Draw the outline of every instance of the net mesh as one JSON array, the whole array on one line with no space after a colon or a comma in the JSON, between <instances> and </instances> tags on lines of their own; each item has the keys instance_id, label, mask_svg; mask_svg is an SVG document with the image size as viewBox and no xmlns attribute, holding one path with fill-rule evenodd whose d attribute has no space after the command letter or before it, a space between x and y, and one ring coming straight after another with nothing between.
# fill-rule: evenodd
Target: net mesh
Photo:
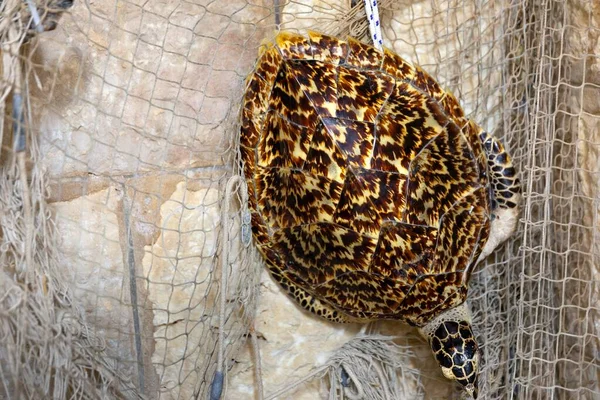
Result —
<instances>
[{"instance_id":1,"label":"net mesh","mask_svg":"<svg viewBox=\"0 0 600 400\"><path fill-rule=\"evenodd\" d=\"M244 79L253 68L260 42L273 39L279 30L316 31L370 40L363 1L281 0L74 1L58 0L0 0L0 144L0 398L209 398L270 398L459 398L460 394L442 377L427 346L410 328L389 322L340 326L317 319L298 309L268 277L251 242L243 183L237 170L236 135ZM600 398L600 283L599 194L600 176L600 4L593 0L381 1L379 8L384 45L423 68L457 96L469 117L504 141L521 175L524 198L518 233L480 265L472 277L469 301L474 314L474 328L484 352L480 396L487 399ZM44 25L37 29L36 12Z\"/></svg>"}]
</instances>

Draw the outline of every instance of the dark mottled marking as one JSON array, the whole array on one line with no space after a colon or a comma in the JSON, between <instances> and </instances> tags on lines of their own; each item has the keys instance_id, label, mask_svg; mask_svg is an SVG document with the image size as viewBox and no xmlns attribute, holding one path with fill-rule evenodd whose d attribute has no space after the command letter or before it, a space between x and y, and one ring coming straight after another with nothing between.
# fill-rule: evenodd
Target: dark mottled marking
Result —
<instances>
[{"instance_id":1,"label":"dark mottled marking","mask_svg":"<svg viewBox=\"0 0 600 400\"><path fill-rule=\"evenodd\" d=\"M239 150L241 154L241 161L240 165L247 181L253 183L254 176L254 172L256 168L256 159L257 161L256 149L255 147L239 146ZM248 184L249 190L253 190L254 186L252 183L252 185ZM252 186L252 189L249 187Z\"/></svg>"},{"instance_id":2,"label":"dark mottled marking","mask_svg":"<svg viewBox=\"0 0 600 400\"><path fill-rule=\"evenodd\" d=\"M334 140L336 145L348 161L348 165L352 168L365 168L370 167L370 162L373 152L373 147L372 138L375 134L375 125L371 123L365 122L346 120L342 120L326 118L323 123L327 131Z\"/></svg>"},{"instance_id":3,"label":"dark mottled marking","mask_svg":"<svg viewBox=\"0 0 600 400\"><path fill-rule=\"evenodd\" d=\"M468 143L475 158L477 169L479 173L479 181L482 186L486 186L489 182L488 175L488 165L486 153L482 144L479 138L483 128L480 127L472 121L468 121L468 123L463 127L462 131Z\"/></svg>"},{"instance_id":4,"label":"dark mottled marking","mask_svg":"<svg viewBox=\"0 0 600 400\"><path fill-rule=\"evenodd\" d=\"M462 272L455 272L436 275L425 275L420 277L408 292L405 298L396 311L396 315L412 315L411 322L421 326L442 310L454 307L460 305L464 300L466 294L467 288L462 285ZM437 288L441 286L444 289L442 293L438 293Z\"/></svg>"},{"instance_id":5,"label":"dark mottled marking","mask_svg":"<svg viewBox=\"0 0 600 400\"><path fill-rule=\"evenodd\" d=\"M278 74L282 64L283 59L279 51L275 47L271 47L265 51L261 57L259 62L254 72L261 77L267 82L274 82L276 77Z\"/></svg>"},{"instance_id":6,"label":"dark mottled marking","mask_svg":"<svg viewBox=\"0 0 600 400\"><path fill-rule=\"evenodd\" d=\"M334 37L320 34L315 32L309 32L308 34L314 59L317 60L326 62L334 66L345 62L345 60L348 54L348 44L344 41Z\"/></svg>"},{"instance_id":7,"label":"dark mottled marking","mask_svg":"<svg viewBox=\"0 0 600 400\"><path fill-rule=\"evenodd\" d=\"M382 107L386 100L390 95L394 86L394 81L392 77L379 71L363 71L357 74L356 70L341 66L338 69L338 98L337 117L340 118L361 121L374 122Z\"/></svg>"},{"instance_id":8,"label":"dark mottled marking","mask_svg":"<svg viewBox=\"0 0 600 400\"><path fill-rule=\"evenodd\" d=\"M273 83L274 81L268 82L258 74L254 73L248 81L246 89L246 93L243 104L243 110L248 112L248 117L253 117L257 115L263 115L266 113L268 106L268 101Z\"/></svg>"},{"instance_id":9,"label":"dark mottled marking","mask_svg":"<svg viewBox=\"0 0 600 400\"><path fill-rule=\"evenodd\" d=\"M432 77L419 66L417 64L415 67L416 72L414 77L412 81L414 85L425 92L431 97L440 103L446 97L446 93Z\"/></svg>"},{"instance_id":10,"label":"dark mottled marking","mask_svg":"<svg viewBox=\"0 0 600 400\"><path fill-rule=\"evenodd\" d=\"M315 176L303 171L284 168L264 168L256 166L257 172L255 176L259 211L263 214L265 222L273 229L280 229L295 226L301 223L310 223L326 221L331 221L337 203L341 192L341 185L322 176Z\"/></svg>"},{"instance_id":11,"label":"dark mottled marking","mask_svg":"<svg viewBox=\"0 0 600 400\"><path fill-rule=\"evenodd\" d=\"M414 66L406 61L398 55L394 53L388 49L384 49L384 56L382 64L382 70L390 75L395 77L398 81L413 81L416 74L416 70Z\"/></svg>"},{"instance_id":12,"label":"dark mottled marking","mask_svg":"<svg viewBox=\"0 0 600 400\"><path fill-rule=\"evenodd\" d=\"M410 225L398 222L388 222L383 225L371 267L369 271L385 276L400 277L407 282L407 287L415 283L417 279L431 270L430 264L433 260L437 238L437 229L430 227Z\"/></svg>"},{"instance_id":13,"label":"dark mottled marking","mask_svg":"<svg viewBox=\"0 0 600 400\"><path fill-rule=\"evenodd\" d=\"M489 229L488 209L484 207L487 195L487 188L481 187L458 201L441 217L438 239L438 245L435 256L434 270L429 272L438 273L450 271L463 271L476 262L477 258L473 257L473 252L478 244L482 247L487 240L487 235L481 238L480 231L484 229Z\"/></svg>"},{"instance_id":14,"label":"dark mottled marking","mask_svg":"<svg viewBox=\"0 0 600 400\"><path fill-rule=\"evenodd\" d=\"M376 70L380 69L383 61L383 53L373 47L360 42L350 37L348 41L349 52L346 61L347 64L358 68Z\"/></svg>"},{"instance_id":15,"label":"dark mottled marking","mask_svg":"<svg viewBox=\"0 0 600 400\"><path fill-rule=\"evenodd\" d=\"M380 220L384 223L391 223L403 221L406 200L405 195L407 188L407 180L405 175L383 171L366 169L356 169L354 172L362 188L364 196L368 199L377 211Z\"/></svg>"},{"instance_id":16,"label":"dark mottled marking","mask_svg":"<svg viewBox=\"0 0 600 400\"><path fill-rule=\"evenodd\" d=\"M298 34L289 32L282 32L277 36L276 40L278 48L284 59L295 60L312 60L313 58L311 43L308 38Z\"/></svg>"},{"instance_id":17,"label":"dark mottled marking","mask_svg":"<svg viewBox=\"0 0 600 400\"><path fill-rule=\"evenodd\" d=\"M426 97L406 83L397 84L383 109L377 127L378 135L373 154L372 168L407 174L410 164L427 143L441 133L449 122L442 114L433 115L425 106L427 102Z\"/></svg>"},{"instance_id":18,"label":"dark mottled marking","mask_svg":"<svg viewBox=\"0 0 600 400\"><path fill-rule=\"evenodd\" d=\"M358 232L377 237L380 233L381 223L399 222L402 218L402 210L404 210L404 196L406 179L402 175L363 169L359 169L348 173L341 197L333 219L335 223L354 229Z\"/></svg>"},{"instance_id":19,"label":"dark mottled marking","mask_svg":"<svg viewBox=\"0 0 600 400\"><path fill-rule=\"evenodd\" d=\"M263 115L252 115L251 111L244 109L242 112L242 118L240 132L240 145L245 146L252 147L256 146L259 140L263 127L265 116Z\"/></svg>"},{"instance_id":20,"label":"dark mottled marking","mask_svg":"<svg viewBox=\"0 0 600 400\"><path fill-rule=\"evenodd\" d=\"M368 235L376 238L379 233L381 221L377 211L368 197L364 196L364 191L359 179L352 171L348 171L346 177L339 202L333 216L333 222L362 234Z\"/></svg>"},{"instance_id":21,"label":"dark mottled marking","mask_svg":"<svg viewBox=\"0 0 600 400\"><path fill-rule=\"evenodd\" d=\"M409 183L407 205L407 222L415 224L422 224L437 227L441 218L452 206L455 202L474 190L478 185L478 171L471 151L463 136L450 129L452 127L457 129L455 125L450 124L434 139L428 143L411 163L409 173Z\"/></svg>"},{"instance_id":22,"label":"dark mottled marking","mask_svg":"<svg viewBox=\"0 0 600 400\"><path fill-rule=\"evenodd\" d=\"M299 83L295 77L290 71L291 66L283 64L276 78L272 93L269 102L269 108L275 110L285 118L293 123L310 128L314 128L318 122L318 116L308 97L302 91Z\"/></svg>"},{"instance_id":23,"label":"dark mottled marking","mask_svg":"<svg viewBox=\"0 0 600 400\"><path fill-rule=\"evenodd\" d=\"M251 224L252 232L254 237L258 243L267 243L270 239L268 229L266 225L262 216L257 212L251 212Z\"/></svg>"},{"instance_id":24,"label":"dark mottled marking","mask_svg":"<svg viewBox=\"0 0 600 400\"><path fill-rule=\"evenodd\" d=\"M516 177L502 146L485 137L477 125L466 120L458 102L421 69L413 66L388 50L381 53L365 45L310 32L308 40L298 35L280 35L275 46L266 46L249 81L242 109L240 135L242 166L249 189L253 234L272 274L301 306L314 313L339 322L360 319L386 318L402 320L414 325L422 325L442 311L464 302L470 269L489 233L489 221L480 215L488 213L491 203L504 208L517 201L514 197L505 197ZM503 161L508 163L494 172L504 179L488 185L494 167ZM468 206L456 202L475 192L486 194L474 196ZM456 366L470 380L468 366ZM441 354L442 362L453 362Z\"/></svg>"},{"instance_id":25,"label":"dark mottled marking","mask_svg":"<svg viewBox=\"0 0 600 400\"><path fill-rule=\"evenodd\" d=\"M442 106L446 112L446 113L454 122L457 126L462 127L467 123L464 113L460 105L457 100L452 93L447 92L441 101Z\"/></svg>"},{"instance_id":26,"label":"dark mottled marking","mask_svg":"<svg viewBox=\"0 0 600 400\"><path fill-rule=\"evenodd\" d=\"M301 168L305 161L314 130L287 121L273 111L267 114L265 125L264 132L257 146L258 165L262 167Z\"/></svg>"},{"instance_id":27,"label":"dark mottled marking","mask_svg":"<svg viewBox=\"0 0 600 400\"><path fill-rule=\"evenodd\" d=\"M343 184L346 174L346 169L348 161L346 156L339 148L329 132L324 126L322 122L320 122L313 135L303 168L306 171L314 175L320 175L337 182Z\"/></svg>"},{"instance_id":28,"label":"dark mottled marking","mask_svg":"<svg viewBox=\"0 0 600 400\"><path fill-rule=\"evenodd\" d=\"M386 315L392 315L403 295L403 285L399 282L393 279L373 274L363 271L353 271L338 276L326 284L321 284L315 288L315 293L348 314L356 318L365 319L370 319L381 314Z\"/></svg>"},{"instance_id":29,"label":"dark mottled marking","mask_svg":"<svg viewBox=\"0 0 600 400\"><path fill-rule=\"evenodd\" d=\"M286 254L285 261L286 269L289 273L293 274L306 285L313 287L334 279L344 273L355 271L367 271L371 258L367 257L359 257L358 255L372 254L376 244L375 240L346 228L327 223L314 223L287 228L274 233L271 243L272 248L280 254Z\"/></svg>"},{"instance_id":30,"label":"dark mottled marking","mask_svg":"<svg viewBox=\"0 0 600 400\"><path fill-rule=\"evenodd\" d=\"M337 69L333 69L330 65L319 61L294 62L290 67L290 71L296 78L299 83L302 90L311 102L317 113L322 118L331 118L336 116L337 92Z\"/></svg>"}]
</instances>

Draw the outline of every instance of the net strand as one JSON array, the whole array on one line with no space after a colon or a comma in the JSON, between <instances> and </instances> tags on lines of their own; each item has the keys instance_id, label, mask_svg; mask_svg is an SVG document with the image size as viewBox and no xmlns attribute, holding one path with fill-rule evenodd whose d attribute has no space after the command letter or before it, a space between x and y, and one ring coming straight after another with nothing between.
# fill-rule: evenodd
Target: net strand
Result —
<instances>
[{"instance_id":1,"label":"net strand","mask_svg":"<svg viewBox=\"0 0 600 400\"><path fill-rule=\"evenodd\" d=\"M590 0L545 0L437 2L298 0L266 2L185 1L105 2L77 1L60 20L57 13L69 0L0 0L1 81L0 101L0 397L63 399L143 398L142 390L153 400L194 398L282 398L299 396L331 399L460 398L441 374L428 346L399 324L381 323L372 332L315 321L289 307L269 279L259 282L263 264L252 242L252 218L241 178L238 119L245 78L253 68L259 46L281 30L314 30L344 38L351 36L380 48L384 44L411 63L418 64L458 99L468 117L504 141L522 178L525 195L519 232L474 271L468 292L476 334L483 350L480 397L488 400L599 398L598 331L598 166L600 139L597 134L600 55L595 47L600 31Z\"/></svg>"}]
</instances>

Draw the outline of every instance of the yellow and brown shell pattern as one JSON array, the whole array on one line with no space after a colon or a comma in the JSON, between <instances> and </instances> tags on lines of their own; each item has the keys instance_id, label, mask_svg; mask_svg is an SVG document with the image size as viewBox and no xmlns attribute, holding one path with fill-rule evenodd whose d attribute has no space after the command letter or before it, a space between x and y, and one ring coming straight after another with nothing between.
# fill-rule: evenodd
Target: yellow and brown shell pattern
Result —
<instances>
[{"instance_id":1,"label":"yellow and brown shell pattern","mask_svg":"<svg viewBox=\"0 0 600 400\"><path fill-rule=\"evenodd\" d=\"M425 72L387 49L383 52L352 39L346 41L312 32L306 37L289 33L278 34L274 45L266 46L249 78L242 111L240 146L243 169L248 186L253 235L274 277L304 307L332 320L396 319L420 326L442 311L460 304L465 300L471 271L489 234L490 218L489 182L486 176L486 156L479 138L480 128L466 118L456 99L443 89Z\"/></svg>"}]
</instances>

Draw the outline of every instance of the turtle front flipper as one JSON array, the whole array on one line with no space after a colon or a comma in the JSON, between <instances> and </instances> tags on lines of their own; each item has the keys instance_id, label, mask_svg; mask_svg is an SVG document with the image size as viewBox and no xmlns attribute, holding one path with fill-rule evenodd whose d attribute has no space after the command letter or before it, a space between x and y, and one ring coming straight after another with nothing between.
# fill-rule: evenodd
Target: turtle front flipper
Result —
<instances>
[{"instance_id":1,"label":"turtle front flipper","mask_svg":"<svg viewBox=\"0 0 600 400\"><path fill-rule=\"evenodd\" d=\"M288 277L284 277L280 269L271 262L267 260L267 265L272 276L279 284L301 307L310 312L321 317L337 323L350 323L355 321L340 312L331 306L320 300L296 284Z\"/></svg>"},{"instance_id":2,"label":"turtle front flipper","mask_svg":"<svg viewBox=\"0 0 600 400\"><path fill-rule=\"evenodd\" d=\"M490 184L491 216L492 223L489 238L478 260L485 259L496 247L507 239L514 231L516 227L518 219L519 207L521 200L521 192L520 183L510 157L501 142L487 132L481 132L479 136L487 157L489 180Z\"/></svg>"}]
</instances>

